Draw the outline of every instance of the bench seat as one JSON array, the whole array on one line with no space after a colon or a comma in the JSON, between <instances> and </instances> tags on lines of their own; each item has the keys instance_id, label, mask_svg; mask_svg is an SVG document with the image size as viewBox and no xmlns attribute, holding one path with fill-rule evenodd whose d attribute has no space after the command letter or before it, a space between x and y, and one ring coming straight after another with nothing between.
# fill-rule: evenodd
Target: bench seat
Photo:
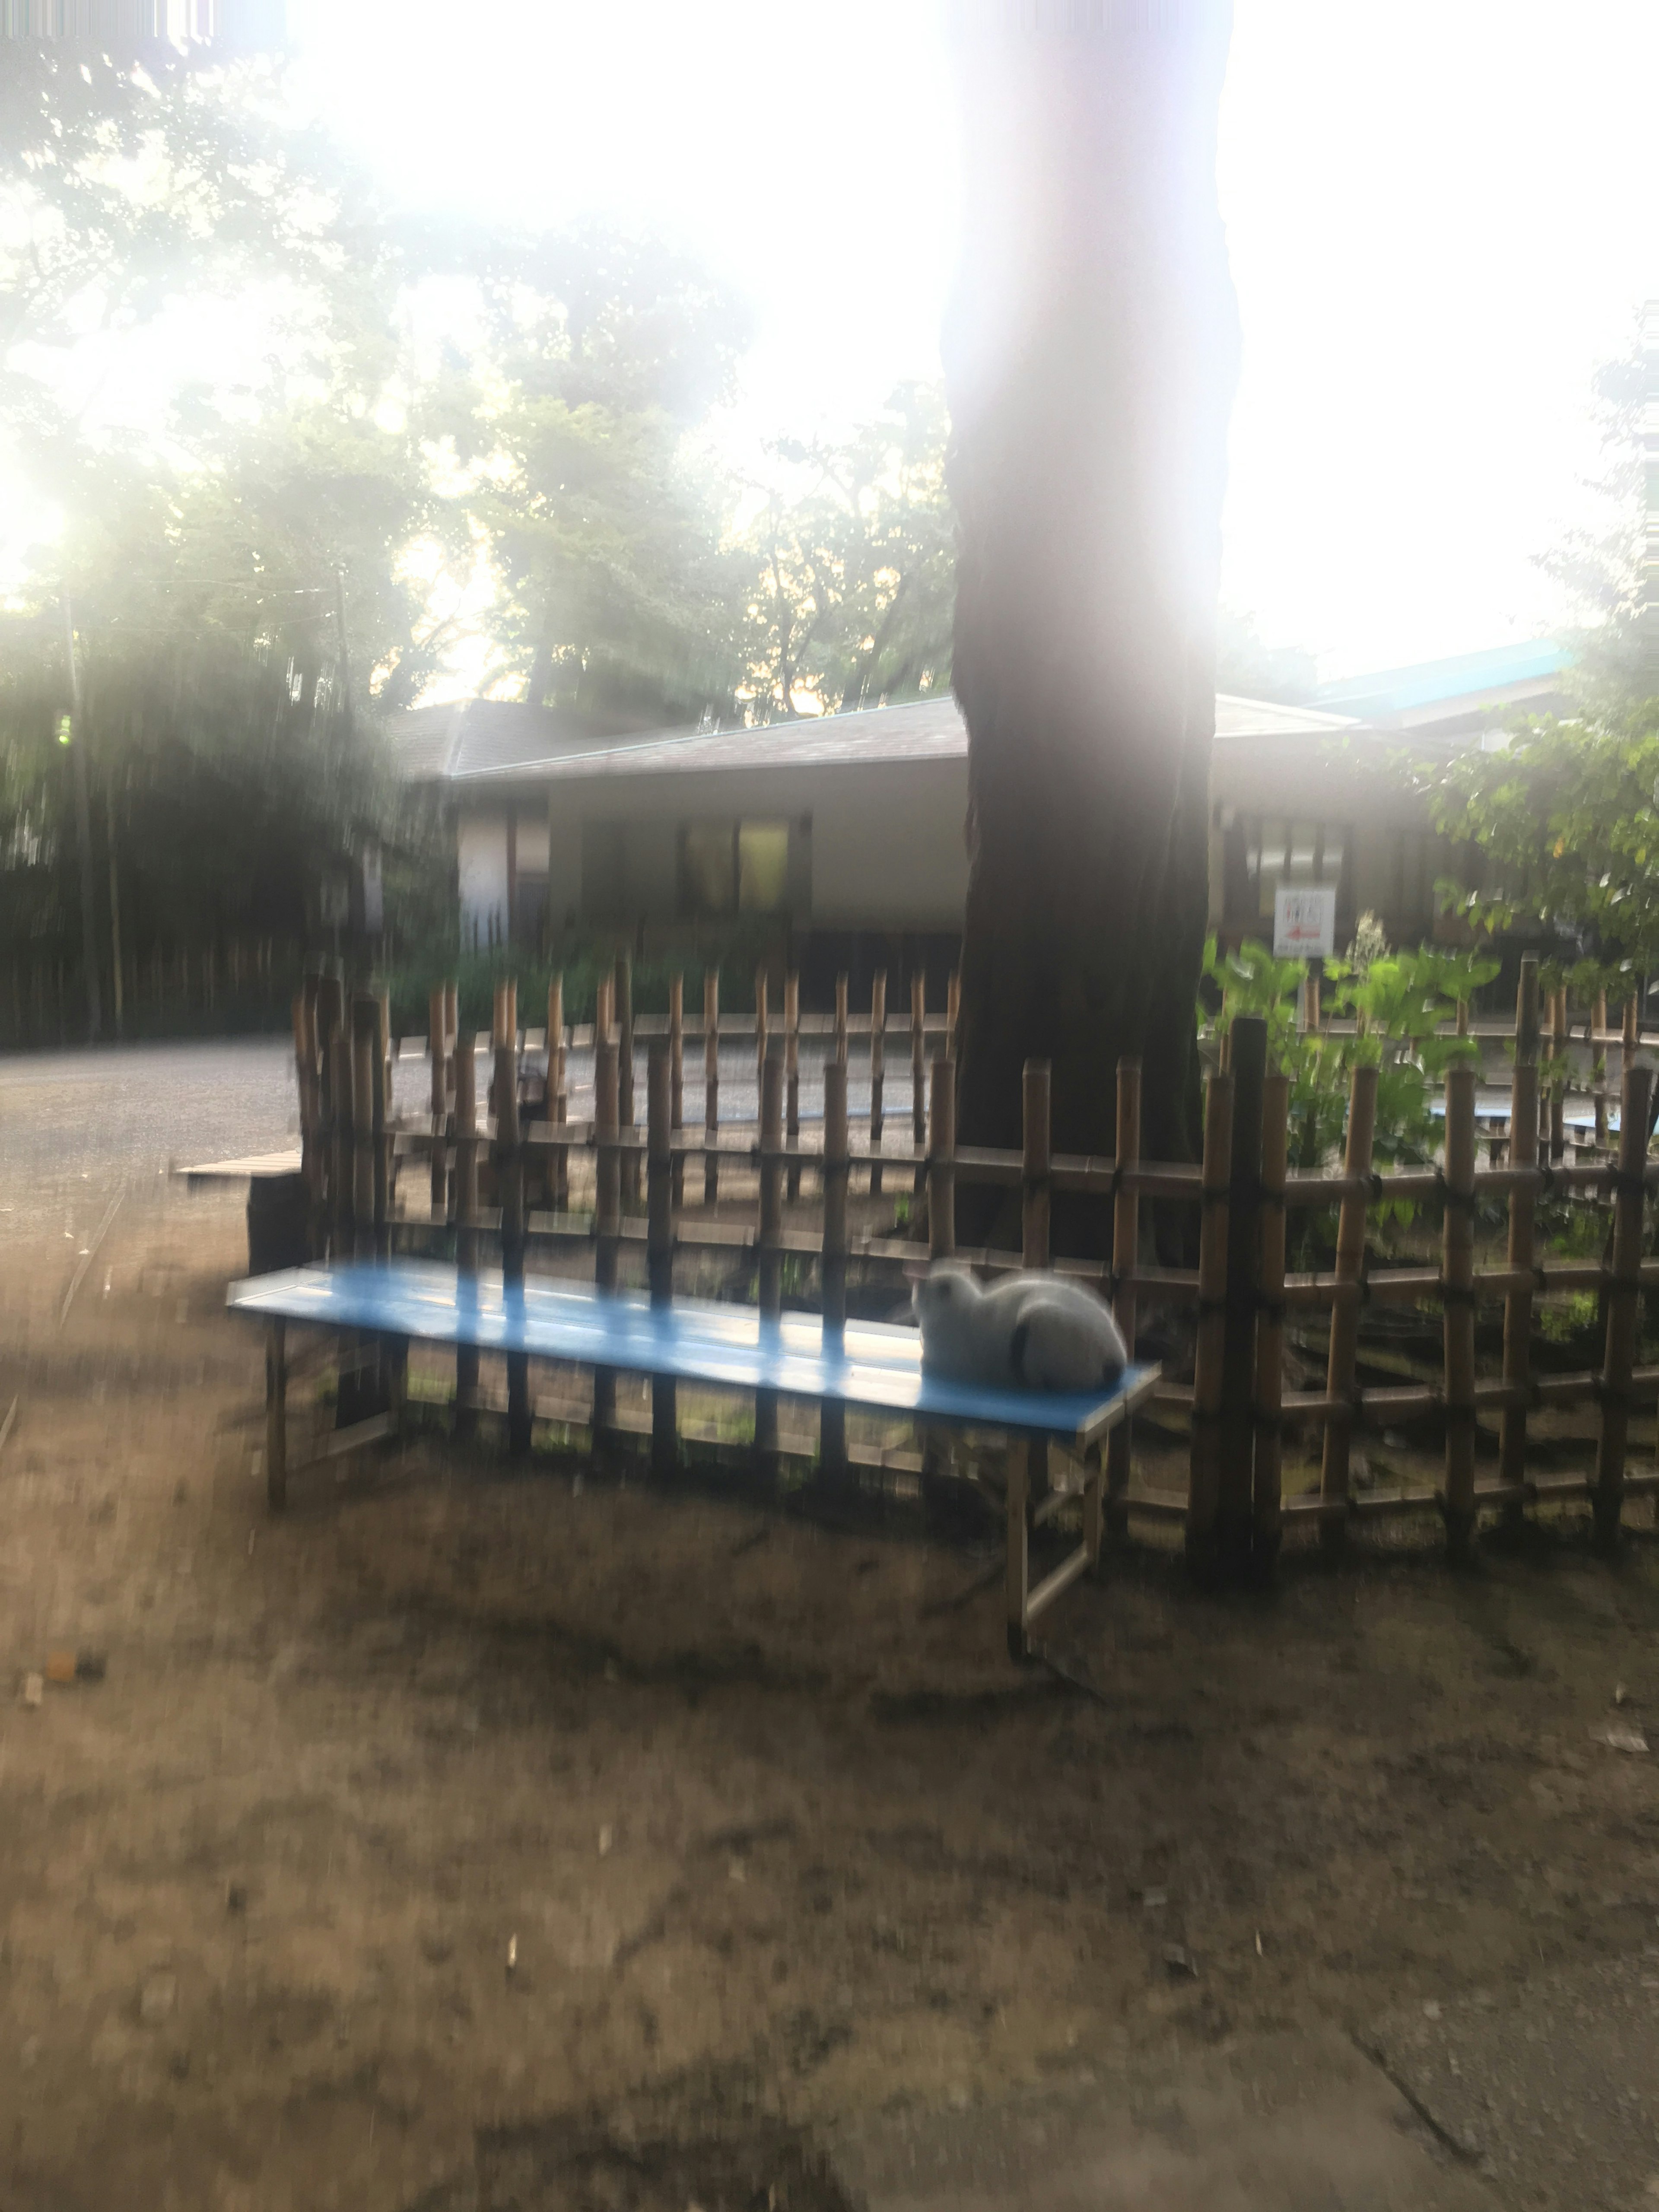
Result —
<instances>
[{"instance_id":1,"label":"bench seat","mask_svg":"<svg viewBox=\"0 0 1659 2212\"><path fill-rule=\"evenodd\" d=\"M1099 1555L1103 1473L1099 1443L1151 1395L1160 1374L1155 1366L1130 1367L1110 1388L1082 1394L1038 1393L955 1382L923 1370L919 1330L897 1325L850 1321L838 1335L810 1313L763 1316L752 1307L681 1299L654 1307L643 1297L542 1276L505 1285L501 1273L464 1274L444 1266L398 1259L321 1264L251 1278L229 1287L230 1310L271 1325L268 1477L274 1504L286 1479L283 1329L289 1323L635 1372L723 1388L775 1392L938 1426L998 1430L1009 1438L1010 1635L1022 1645L1032 1617ZM1031 1448L1060 1442L1088 1456L1085 1545L1034 1591L1025 1587Z\"/></svg>"}]
</instances>

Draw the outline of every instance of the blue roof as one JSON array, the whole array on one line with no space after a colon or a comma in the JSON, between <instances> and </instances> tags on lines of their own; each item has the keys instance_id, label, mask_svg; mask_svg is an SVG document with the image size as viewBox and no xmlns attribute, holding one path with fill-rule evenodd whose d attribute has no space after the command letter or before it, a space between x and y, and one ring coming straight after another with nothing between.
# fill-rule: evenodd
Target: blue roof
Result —
<instances>
[{"instance_id":1,"label":"blue roof","mask_svg":"<svg viewBox=\"0 0 1659 2212\"><path fill-rule=\"evenodd\" d=\"M1485 693L1557 676L1565 665L1566 655L1553 641L1544 640L1501 647L1419 665L1357 675L1321 685L1316 694L1317 704L1363 718L1407 713L1443 702L1475 702Z\"/></svg>"}]
</instances>

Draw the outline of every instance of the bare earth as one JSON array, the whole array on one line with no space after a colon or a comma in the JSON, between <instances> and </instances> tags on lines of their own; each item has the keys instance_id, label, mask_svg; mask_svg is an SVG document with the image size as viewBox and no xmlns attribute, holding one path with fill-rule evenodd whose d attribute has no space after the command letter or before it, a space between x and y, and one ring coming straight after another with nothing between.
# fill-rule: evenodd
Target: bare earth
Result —
<instances>
[{"instance_id":1,"label":"bare earth","mask_svg":"<svg viewBox=\"0 0 1659 2212\"><path fill-rule=\"evenodd\" d=\"M1054 1641L1094 1694L1006 1660L990 1554L930 1540L909 1518L833 1531L750 1496L596 1480L539 1455L530 1474L435 1438L298 1480L283 1522L264 1513L258 1343L222 1310L246 1251L239 1196L185 1197L158 1164L284 1142L291 1118L281 1052L256 1046L193 1062L178 1112L155 1115L179 1069L82 1060L0 1065L0 1419L19 1395L0 1480L0 2209L638 2206L641 2212L901 2202L868 2150L817 2154L915 2120L963 2145L1015 2093L1133 2103L1136 2081L1267 2078L1249 2054L1290 2046L1402 2085L1364 2106L1376 2139L1400 2125L1448 2203L1650 2205L1659 2161L1634 2124L1598 2164L1559 2154L1572 2130L1606 2139L1589 2089L1566 2085L1537 2150L1507 2112L1536 2106L1518 2063L1472 2056L1481 2021L1570 2021L1613 1974L1622 1996L1659 1986L1659 1778L1654 1756L1605 1741L1659 1715L1659 1577L1645 1537L1611 1571L1565 1525L1454 1579L1434 1551L1360 1550L1339 1573L1292 1556L1272 1598L1194 1597L1171 1558L1143 1550L1065 1601ZM58 1650L92 1662L81 1680L27 1690ZM1040 2185L981 2198L964 2182L938 2202L1044 2202ZM1615 2101L1620 2036L1608 2033L1596 2078ZM1127 2188L1100 2203L1188 2203ZM1525 2045L1547 2075L1553 2024ZM124 1123L110 1069L138 1090ZM1449 2084L1479 2109L1441 2112Z\"/></svg>"}]
</instances>

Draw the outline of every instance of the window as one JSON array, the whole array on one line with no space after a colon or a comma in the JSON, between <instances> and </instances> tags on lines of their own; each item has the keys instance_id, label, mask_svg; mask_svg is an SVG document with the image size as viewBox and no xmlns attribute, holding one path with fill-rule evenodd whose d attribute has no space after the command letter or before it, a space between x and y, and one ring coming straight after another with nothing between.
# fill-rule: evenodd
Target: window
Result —
<instances>
[{"instance_id":1,"label":"window","mask_svg":"<svg viewBox=\"0 0 1659 2212\"><path fill-rule=\"evenodd\" d=\"M789 830L785 822L728 822L685 824L680 833L680 902L683 913L696 915L780 912L787 904L789 875Z\"/></svg>"},{"instance_id":2,"label":"window","mask_svg":"<svg viewBox=\"0 0 1659 2212\"><path fill-rule=\"evenodd\" d=\"M1280 885L1335 884L1340 900L1351 836L1344 824L1240 814L1225 828L1224 851L1226 871L1226 921L1231 927L1249 929L1255 923L1269 924L1274 913L1275 894Z\"/></svg>"}]
</instances>

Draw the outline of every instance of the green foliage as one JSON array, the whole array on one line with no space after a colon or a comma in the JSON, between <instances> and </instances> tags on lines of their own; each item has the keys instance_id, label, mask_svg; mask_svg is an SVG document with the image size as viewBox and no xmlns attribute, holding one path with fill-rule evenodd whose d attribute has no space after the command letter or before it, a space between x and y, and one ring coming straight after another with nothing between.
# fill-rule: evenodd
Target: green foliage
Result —
<instances>
[{"instance_id":1,"label":"green foliage","mask_svg":"<svg viewBox=\"0 0 1659 2212\"><path fill-rule=\"evenodd\" d=\"M1431 1097L1449 1066L1479 1057L1474 1040L1438 1032L1498 969L1496 960L1434 948L1370 953L1363 937L1347 960L1327 964L1323 1004L1329 1015L1354 1021L1352 1034L1304 1031L1297 1026L1297 995L1307 969L1300 959L1277 959L1265 946L1251 942L1223 957L1212 939L1206 949L1204 975L1222 1001L1215 1029L1224 1035L1239 1014L1259 1015L1267 1022L1269 1062L1290 1077L1290 1163L1294 1169L1316 1170L1340 1156L1353 1067L1374 1065L1379 1080L1373 1154L1380 1164L1422 1164L1439 1147Z\"/></svg>"},{"instance_id":2,"label":"green foliage","mask_svg":"<svg viewBox=\"0 0 1659 2212\"><path fill-rule=\"evenodd\" d=\"M1474 890L1443 884L1443 896L1473 927L1486 932L1525 930L1543 939L1545 986L1565 981L1580 998L1627 996L1638 974L1659 969L1659 699L1609 704L1580 720L1530 720L1496 750L1469 750L1417 771L1442 833L1477 850L1480 880Z\"/></svg>"}]
</instances>

